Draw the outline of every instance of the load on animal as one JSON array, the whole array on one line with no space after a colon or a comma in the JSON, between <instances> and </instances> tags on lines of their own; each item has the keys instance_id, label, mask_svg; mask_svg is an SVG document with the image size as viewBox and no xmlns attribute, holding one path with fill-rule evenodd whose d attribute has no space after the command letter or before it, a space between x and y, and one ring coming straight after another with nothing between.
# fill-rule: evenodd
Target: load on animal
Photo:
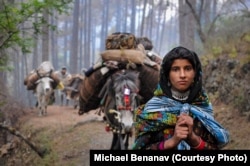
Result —
<instances>
[{"instance_id":1,"label":"load on animal","mask_svg":"<svg viewBox=\"0 0 250 166\"><path fill-rule=\"evenodd\" d=\"M101 56L95 65L94 65L87 70L85 74L86 74L84 81L82 83L80 94L80 103L79 113L80 115L91 110L96 109L99 107L101 99L98 95L102 87L105 83L108 77L118 70L129 68L133 68L139 72L139 76L142 86L142 91L140 91L142 97L145 102L153 96L153 91L155 88L158 81L159 73L159 62L156 62L150 59L144 47L140 42L140 40L136 41L135 35L128 33L114 33L107 37L106 44L106 49L100 54ZM161 58L159 55L155 55L160 59ZM114 38L112 42L112 37Z\"/></svg>"},{"instance_id":2,"label":"load on animal","mask_svg":"<svg viewBox=\"0 0 250 166\"><path fill-rule=\"evenodd\" d=\"M85 76L82 74L74 74L70 79L68 85L67 84L64 88L64 90L66 97L66 99L67 101L72 100L73 102L74 109L76 109L79 105L79 100L80 86L82 82L83 81Z\"/></svg>"},{"instance_id":3,"label":"load on animal","mask_svg":"<svg viewBox=\"0 0 250 166\"><path fill-rule=\"evenodd\" d=\"M104 117L107 123L109 130L113 132L113 139L111 149L122 148L120 147L126 148L127 145L123 145L117 146L117 138L120 131L116 128L111 126L115 126L109 119L107 114L111 109L112 114L116 114L117 118L122 115L117 107L118 103L118 100L111 100L107 103L106 95L99 95L101 94L110 93L111 89L105 90L104 85L106 86L107 83L112 77L114 82L116 75L113 73L117 73L119 71L123 71L126 73L127 70L137 72L138 74L139 85L137 105L145 103L152 97L158 81L161 58L160 56L150 50L145 49L145 44L152 45L152 43L149 39L142 43L142 39L137 39L133 34L129 33L114 33L107 37L106 42L106 49L100 53L100 57L98 61L91 67L86 71L86 75L84 80L81 85L80 91L79 104L79 109L78 113L81 115L94 109L101 108L100 111L106 113ZM113 105L113 107L105 107L105 105ZM121 127L123 124L119 120ZM130 116L132 122L133 121L132 116ZM149 57L149 52L151 53Z\"/></svg>"},{"instance_id":4,"label":"load on animal","mask_svg":"<svg viewBox=\"0 0 250 166\"><path fill-rule=\"evenodd\" d=\"M36 69L32 70L24 80L24 85L26 85L28 91L29 90L33 90L34 93L37 98L38 115L40 116L48 114L47 113L47 106L52 102L55 100L54 97L54 90L57 86L59 84L59 80L56 76L55 74L53 65L49 61L45 61Z\"/></svg>"}]
</instances>

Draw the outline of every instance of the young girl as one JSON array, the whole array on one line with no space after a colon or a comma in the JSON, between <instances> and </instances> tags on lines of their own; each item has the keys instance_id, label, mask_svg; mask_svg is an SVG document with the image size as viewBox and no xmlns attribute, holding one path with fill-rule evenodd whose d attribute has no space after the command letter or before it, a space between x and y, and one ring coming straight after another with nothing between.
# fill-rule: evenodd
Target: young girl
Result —
<instances>
[{"instance_id":1,"label":"young girl","mask_svg":"<svg viewBox=\"0 0 250 166\"><path fill-rule=\"evenodd\" d=\"M196 53L183 47L176 47L166 54L161 65L160 80L157 88L154 93L154 97L151 99L144 105L135 110L135 120L136 138L132 149L141 149L164 150L172 149L187 150L222 149L229 141L229 135L227 130L225 129L214 119L212 106L205 91L202 86L202 70L200 61Z\"/></svg>"}]
</instances>

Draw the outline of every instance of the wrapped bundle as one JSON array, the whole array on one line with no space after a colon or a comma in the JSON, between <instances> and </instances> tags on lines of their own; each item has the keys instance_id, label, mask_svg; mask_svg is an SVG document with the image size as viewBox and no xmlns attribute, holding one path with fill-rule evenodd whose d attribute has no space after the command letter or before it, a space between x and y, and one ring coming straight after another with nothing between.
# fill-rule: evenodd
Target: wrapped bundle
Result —
<instances>
[{"instance_id":1,"label":"wrapped bundle","mask_svg":"<svg viewBox=\"0 0 250 166\"><path fill-rule=\"evenodd\" d=\"M101 56L104 62L105 61L111 60L114 61L123 62L127 63L130 62L138 64L143 64L146 58L146 56L143 52L139 50L123 49L121 50L106 50L102 52L101 51Z\"/></svg>"},{"instance_id":2,"label":"wrapped bundle","mask_svg":"<svg viewBox=\"0 0 250 166\"><path fill-rule=\"evenodd\" d=\"M136 47L136 39L134 35L130 33L122 33L119 32L115 33L110 34L112 35L107 36L106 41L106 48L107 50L112 49L135 49Z\"/></svg>"},{"instance_id":3,"label":"wrapped bundle","mask_svg":"<svg viewBox=\"0 0 250 166\"><path fill-rule=\"evenodd\" d=\"M50 63L52 62L46 61L42 62L42 63L37 69L37 74L38 72L39 76L43 77L44 76L50 76L50 75L54 70L54 68L52 64Z\"/></svg>"},{"instance_id":4,"label":"wrapped bundle","mask_svg":"<svg viewBox=\"0 0 250 166\"><path fill-rule=\"evenodd\" d=\"M80 109L79 111L83 113L83 112L87 112L93 109L97 109L100 105L101 99L99 96L99 94L108 77L113 73L108 71L106 67L103 67L96 70L90 75L87 77L85 77L81 84L80 89L80 95L79 99L80 103Z\"/></svg>"},{"instance_id":5,"label":"wrapped bundle","mask_svg":"<svg viewBox=\"0 0 250 166\"><path fill-rule=\"evenodd\" d=\"M85 112L99 108L102 103L102 99L100 95L101 91L101 90L106 82L108 77L113 74L113 72L121 69L113 70L111 70L104 74L102 71L105 67L103 67L96 70L90 75L89 76L84 78L84 80L81 85L80 90L79 104L80 104L79 114L81 115ZM157 85L159 78L159 70L147 65L141 64L143 65L138 65L136 69L139 73L139 78L141 83L140 85L141 87L139 93L143 98L143 103L147 102L153 95L153 93Z\"/></svg>"},{"instance_id":6,"label":"wrapped bundle","mask_svg":"<svg viewBox=\"0 0 250 166\"><path fill-rule=\"evenodd\" d=\"M36 82L39 78L47 76L54 80L53 84L52 82L52 87L55 89L59 83L60 81L56 74L55 74L53 65L48 61L46 61L42 63L36 70L32 70L24 80L24 85L28 86L27 87L27 90L34 90L36 87Z\"/></svg>"},{"instance_id":7,"label":"wrapped bundle","mask_svg":"<svg viewBox=\"0 0 250 166\"><path fill-rule=\"evenodd\" d=\"M36 86L35 83L39 78L39 77L35 70L32 70L27 76L24 80L24 85L26 85L28 91L29 90L34 90Z\"/></svg>"},{"instance_id":8,"label":"wrapped bundle","mask_svg":"<svg viewBox=\"0 0 250 166\"><path fill-rule=\"evenodd\" d=\"M60 80L58 76L56 75L55 71L52 71L49 76L50 78L54 80L54 82L52 82L52 85L53 89L57 89L56 88L60 82Z\"/></svg>"},{"instance_id":9,"label":"wrapped bundle","mask_svg":"<svg viewBox=\"0 0 250 166\"><path fill-rule=\"evenodd\" d=\"M160 64L156 62L151 60L150 56L147 56L148 50L145 50L145 45L147 49L153 48L151 41L146 38L139 39L141 40L136 43L134 35L127 33L114 33L106 38L106 50L100 53L101 57L101 62L96 63L96 64L85 72L86 76L84 80L81 85L79 102L80 106L79 113L80 115L91 110L99 108L102 101L102 99L99 95L101 90L107 79L112 73L118 70L127 69L132 63L136 66L131 68L135 70L139 71L139 75L141 83L141 89L139 93L144 99L144 103L148 100L153 96L153 92L157 85L160 70ZM105 72L104 69L108 69Z\"/></svg>"},{"instance_id":10,"label":"wrapped bundle","mask_svg":"<svg viewBox=\"0 0 250 166\"><path fill-rule=\"evenodd\" d=\"M149 99L153 97L153 94L159 80L160 72L160 70L150 67L152 66L145 65L141 65L137 67L137 71L139 72L139 77L141 84L140 90L139 93L143 98L143 102L147 102Z\"/></svg>"}]
</instances>

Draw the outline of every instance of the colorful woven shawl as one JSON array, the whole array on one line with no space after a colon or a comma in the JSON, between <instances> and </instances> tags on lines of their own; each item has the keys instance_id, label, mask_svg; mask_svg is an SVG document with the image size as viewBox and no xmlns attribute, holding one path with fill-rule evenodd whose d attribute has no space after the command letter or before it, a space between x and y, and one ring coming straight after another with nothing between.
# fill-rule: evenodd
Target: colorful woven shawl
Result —
<instances>
[{"instance_id":1,"label":"colorful woven shawl","mask_svg":"<svg viewBox=\"0 0 250 166\"><path fill-rule=\"evenodd\" d=\"M188 114L191 113L194 118L198 118L212 135L215 137L218 143L218 147L221 148L225 146L229 141L229 132L225 129L214 119L212 106L208 99L206 94L203 90L197 99L191 104L185 103L184 104L174 100L162 95L162 91L158 85L158 89L155 92L155 96L145 104L144 109L139 109L135 110L135 121L134 126L137 133L135 142L133 147L142 147L147 145L142 144L143 140L140 140L141 136L147 133L159 131L159 132L167 128L175 126L177 116L184 112ZM190 146L184 141L183 141L178 145L177 149L182 150L189 150Z\"/></svg>"}]
</instances>

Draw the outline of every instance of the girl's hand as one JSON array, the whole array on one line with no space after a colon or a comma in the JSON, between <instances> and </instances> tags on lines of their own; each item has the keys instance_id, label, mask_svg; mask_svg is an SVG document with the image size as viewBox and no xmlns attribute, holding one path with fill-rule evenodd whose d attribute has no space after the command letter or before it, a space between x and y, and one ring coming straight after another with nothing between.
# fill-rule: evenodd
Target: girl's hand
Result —
<instances>
[{"instance_id":1,"label":"girl's hand","mask_svg":"<svg viewBox=\"0 0 250 166\"><path fill-rule=\"evenodd\" d=\"M178 119L177 120L174 132L174 136L173 137L180 142L182 140L187 139L187 138L189 134L189 126L188 126L186 121L187 121L185 117L181 116L180 116L176 118Z\"/></svg>"},{"instance_id":2,"label":"girl's hand","mask_svg":"<svg viewBox=\"0 0 250 166\"><path fill-rule=\"evenodd\" d=\"M177 120L176 125L174 131L174 136L169 139L164 141L164 149L172 149L176 147L181 141L187 139L189 132L188 126L185 123L185 119L181 118Z\"/></svg>"},{"instance_id":3,"label":"girl's hand","mask_svg":"<svg viewBox=\"0 0 250 166\"><path fill-rule=\"evenodd\" d=\"M188 128L188 135L186 139L187 141L190 145L190 146L194 147L199 144L200 140L200 137L195 134L193 130L193 118L186 114L182 114L177 118L180 119Z\"/></svg>"},{"instance_id":4,"label":"girl's hand","mask_svg":"<svg viewBox=\"0 0 250 166\"><path fill-rule=\"evenodd\" d=\"M188 138L192 136L193 132L193 118L190 116L184 113L183 113L177 117L178 119L178 121L180 121L185 124L188 128Z\"/></svg>"}]
</instances>

